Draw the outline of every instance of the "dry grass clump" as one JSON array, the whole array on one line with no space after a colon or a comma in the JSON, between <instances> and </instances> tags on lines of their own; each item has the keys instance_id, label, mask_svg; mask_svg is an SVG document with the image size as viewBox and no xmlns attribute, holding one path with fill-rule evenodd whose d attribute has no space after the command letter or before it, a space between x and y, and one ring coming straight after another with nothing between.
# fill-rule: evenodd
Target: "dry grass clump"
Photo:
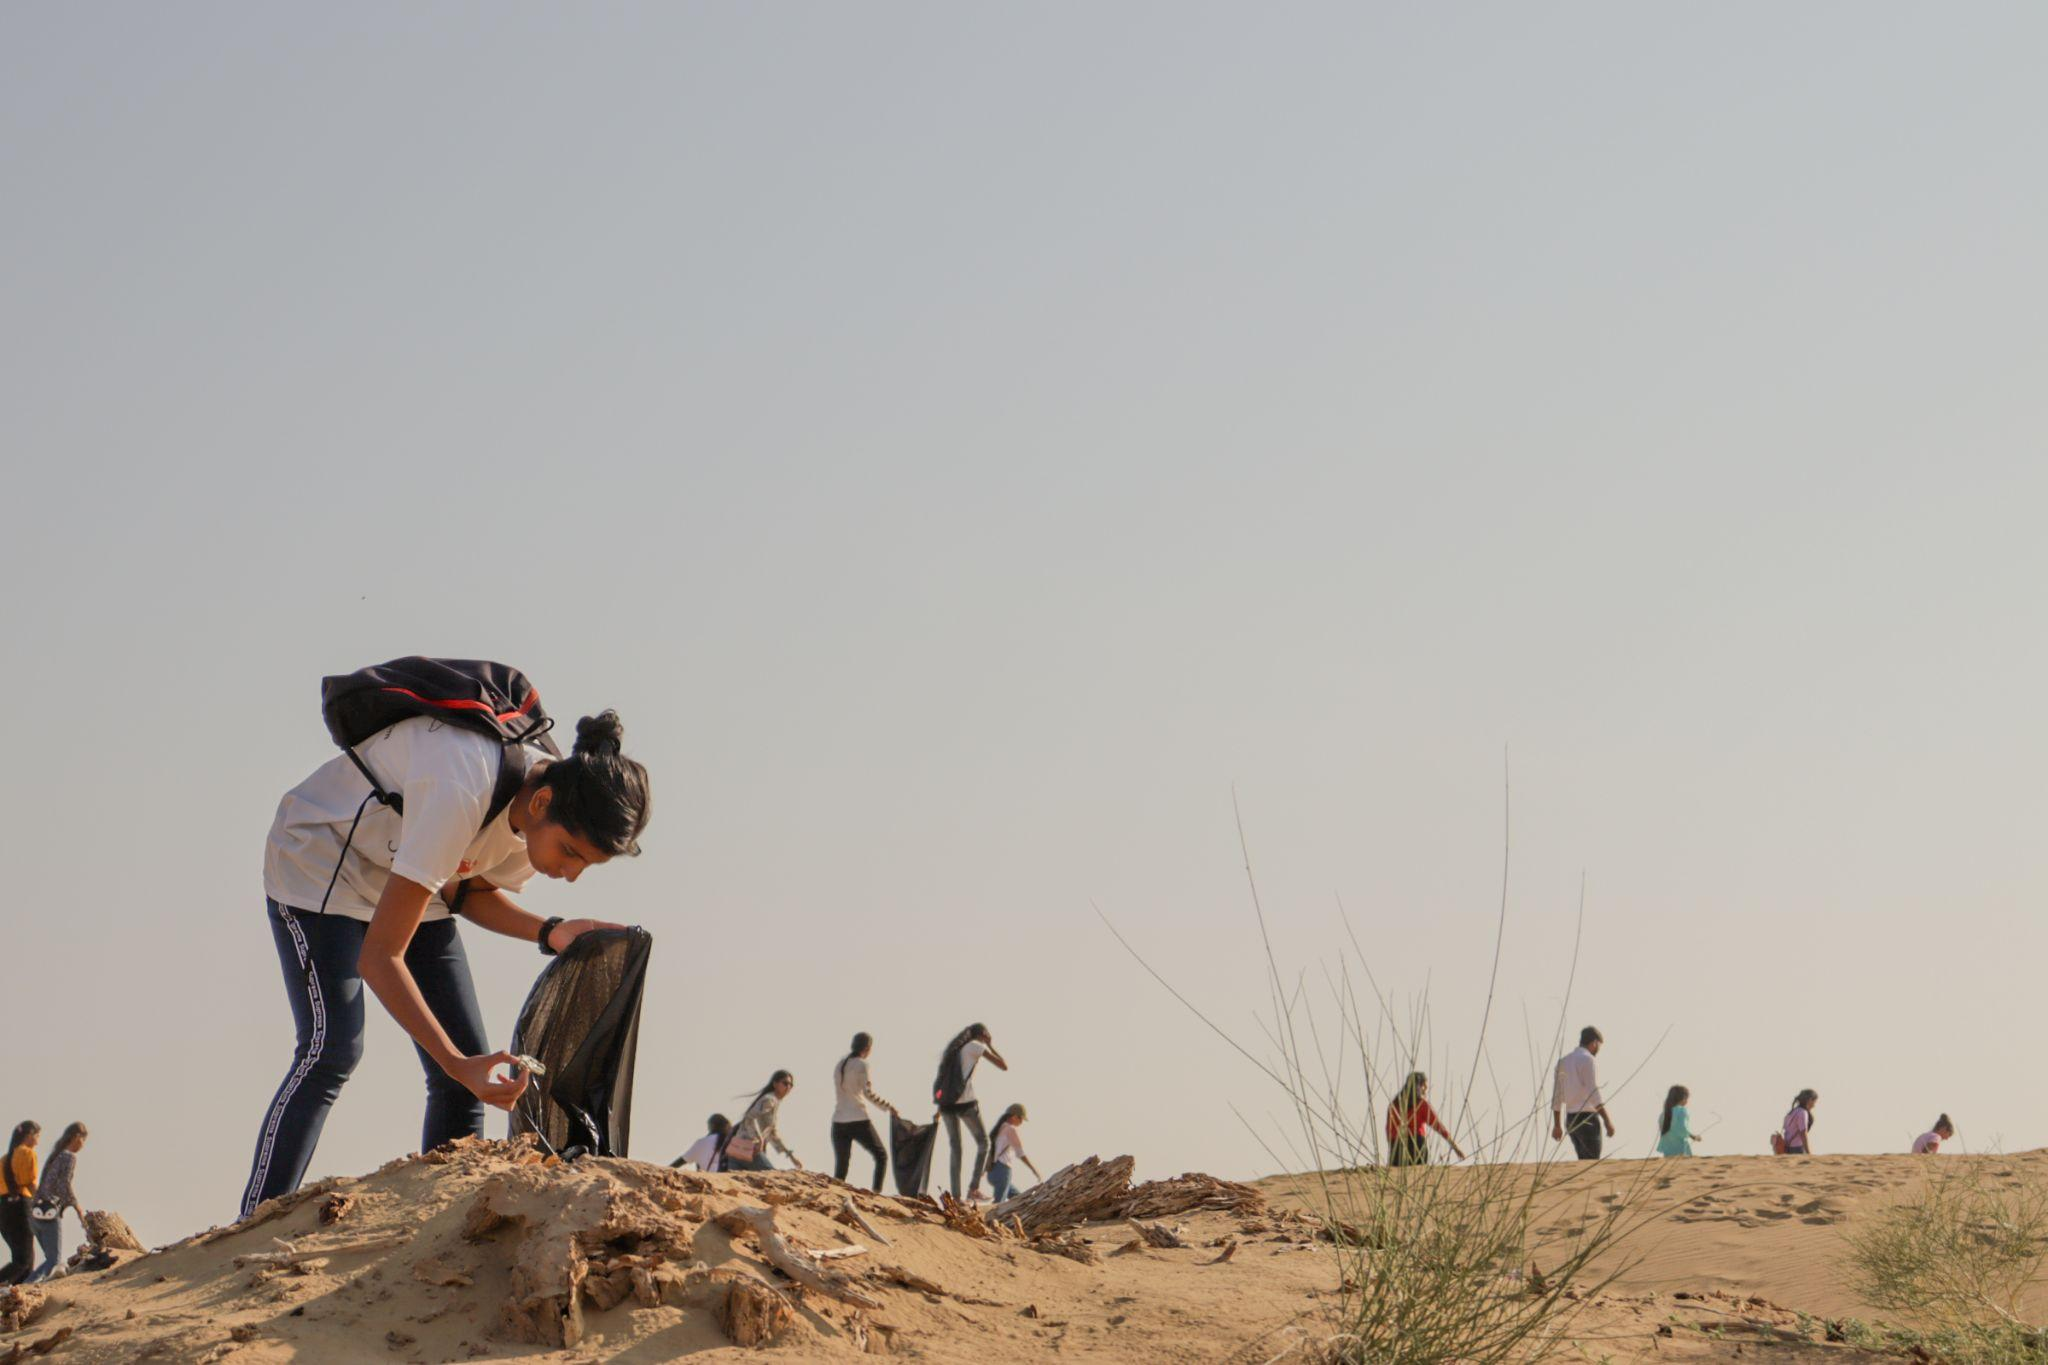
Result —
<instances>
[{"instance_id":1,"label":"dry grass clump","mask_svg":"<svg viewBox=\"0 0 2048 1365\"><path fill-rule=\"evenodd\" d=\"M1942 1167L1915 1195L1896 1204L1849 1238L1846 1266L1857 1294L1879 1311L1896 1314L1923 1333L1930 1353L1955 1365L1997 1365L2048 1360L2048 1332L2022 1314L2021 1297L2048 1264L2048 1186L2027 1175L1994 1176L1978 1164Z\"/></svg>"},{"instance_id":2,"label":"dry grass clump","mask_svg":"<svg viewBox=\"0 0 2048 1365\"><path fill-rule=\"evenodd\" d=\"M1649 1179L1650 1163L1635 1163L1634 1189L1587 1194L1582 1214L1560 1218L1566 1186L1612 1175L1612 1167L1557 1160L1541 1098L1548 1093L1546 1068L1532 1064L1527 1101L1510 1098L1498 1081L1486 1043L1507 915L1506 872L1485 1006L1466 1076L1445 1065L1430 1066L1430 1101L1476 1160L1470 1166L1389 1165L1382 1134L1388 1105L1431 1053L1427 1006L1396 1017L1346 916L1351 952L1337 971L1324 970L1329 1003L1312 1007L1300 979L1288 980L1277 963L1240 818L1239 834L1262 946L1270 1011L1263 1057L1246 1048L1161 977L1111 925L1109 930L1171 994L1269 1078L1288 1099L1296 1123L1277 1140L1289 1153L1269 1151L1281 1166L1309 1173L1339 1284L1334 1314L1319 1330L1291 1329L1286 1347L1270 1360L1315 1360L1337 1365L1490 1365L1541 1361L1568 1344L1581 1307L1627 1268L1621 1244L1650 1217L1639 1189ZM1568 980L1554 1043L1562 1043L1570 995ZM1490 1095L1476 1094L1482 1073L1493 1083ZM1368 988L1364 1003L1356 992L1354 968Z\"/></svg>"}]
</instances>

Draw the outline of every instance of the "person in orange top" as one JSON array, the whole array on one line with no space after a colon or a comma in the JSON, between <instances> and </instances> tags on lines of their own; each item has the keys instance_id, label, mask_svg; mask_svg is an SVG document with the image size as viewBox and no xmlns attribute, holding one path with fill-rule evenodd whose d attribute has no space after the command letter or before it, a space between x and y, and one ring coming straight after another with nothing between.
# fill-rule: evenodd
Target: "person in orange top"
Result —
<instances>
[{"instance_id":1,"label":"person in orange top","mask_svg":"<svg viewBox=\"0 0 2048 1365\"><path fill-rule=\"evenodd\" d=\"M9 1263L0 1270L0 1286L17 1284L33 1270L35 1250L29 1220L29 1207L36 1189L38 1177L35 1149L41 1129L35 1121L23 1121L14 1129L0 1173L0 1231L10 1255Z\"/></svg>"},{"instance_id":2,"label":"person in orange top","mask_svg":"<svg viewBox=\"0 0 2048 1365\"><path fill-rule=\"evenodd\" d=\"M1416 1072L1410 1075L1387 1110L1388 1166L1428 1165L1427 1132L1432 1128L1444 1139L1461 1161L1466 1156L1427 1100L1428 1081L1424 1073Z\"/></svg>"}]
</instances>

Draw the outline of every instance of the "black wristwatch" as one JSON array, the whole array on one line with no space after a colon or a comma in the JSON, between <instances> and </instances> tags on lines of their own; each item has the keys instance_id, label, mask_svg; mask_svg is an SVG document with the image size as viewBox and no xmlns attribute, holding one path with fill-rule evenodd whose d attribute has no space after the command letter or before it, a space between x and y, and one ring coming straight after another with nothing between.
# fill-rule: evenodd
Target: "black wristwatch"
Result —
<instances>
[{"instance_id":1,"label":"black wristwatch","mask_svg":"<svg viewBox=\"0 0 2048 1365\"><path fill-rule=\"evenodd\" d=\"M551 945L549 940L555 928L564 922L563 917L550 917L543 921L538 938L538 946L541 954L551 956L556 955L556 951Z\"/></svg>"}]
</instances>

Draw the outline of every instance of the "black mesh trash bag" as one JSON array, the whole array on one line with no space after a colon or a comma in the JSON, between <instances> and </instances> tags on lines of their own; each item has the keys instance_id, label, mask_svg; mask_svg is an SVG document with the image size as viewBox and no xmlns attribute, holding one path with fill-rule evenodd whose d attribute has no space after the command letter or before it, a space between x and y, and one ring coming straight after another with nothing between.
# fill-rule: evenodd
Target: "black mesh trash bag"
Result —
<instances>
[{"instance_id":1,"label":"black mesh trash bag","mask_svg":"<svg viewBox=\"0 0 2048 1365\"><path fill-rule=\"evenodd\" d=\"M920 1125L911 1122L898 1115L891 1115L891 1168L899 1195L916 1198L923 1195L928 1185L931 1165L936 1147L938 1122Z\"/></svg>"},{"instance_id":2,"label":"black mesh trash bag","mask_svg":"<svg viewBox=\"0 0 2048 1365\"><path fill-rule=\"evenodd\" d=\"M628 1156L631 1101L641 1003L652 938L643 928L595 930L582 934L539 975L521 1010L509 1051L535 1058L547 1071L535 1077L511 1116L509 1134L536 1132L557 1152L577 1147L592 1155Z\"/></svg>"}]
</instances>

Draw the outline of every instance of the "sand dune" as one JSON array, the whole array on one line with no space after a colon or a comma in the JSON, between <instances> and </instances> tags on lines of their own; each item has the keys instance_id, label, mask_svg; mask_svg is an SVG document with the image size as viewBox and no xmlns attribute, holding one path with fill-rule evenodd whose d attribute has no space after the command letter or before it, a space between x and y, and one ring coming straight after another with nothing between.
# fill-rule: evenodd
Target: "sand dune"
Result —
<instances>
[{"instance_id":1,"label":"sand dune","mask_svg":"<svg viewBox=\"0 0 2048 1365\"><path fill-rule=\"evenodd\" d=\"M982 1364L1053 1359L1261 1362L1307 1356L1333 1329L1337 1266L1316 1233L1316 1182L1295 1176L1262 1182L1267 1209L1195 1210L1158 1219L1185 1247L1142 1247L1127 1220L1089 1222L1038 1242L798 1172L706 1177L623 1160L547 1165L525 1146L492 1142L395 1162L365 1178L324 1183L241 1224L52 1284L31 1322L0 1337L0 1361L55 1336L51 1360L86 1362L593 1360L739 1359L758 1350L734 1342L767 1331L779 1359L832 1359L879 1353ZM1537 1264L1614 1205L1624 1206L1640 1226L1605 1268L1621 1272L1575 1325L1576 1354L1585 1359L1719 1359L1769 1339L1771 1359L1881 1359L1820 1338L1827 1319L1869 1315L1844 1286L1842 1235L1946 1163L1971 1162L1992 1182L2048 1177L2048 1152L2009 1157L1718 1158L1551 1169L1557 1184L1539 1206ZM767 1261L763 1239L737 1211L773 1207L776 1228L800 1249L864 1251L818 1262L849 1295L796 1290ZM840 1215L850 1194L868 1228Z\"/></svg>"}]
</instances>

